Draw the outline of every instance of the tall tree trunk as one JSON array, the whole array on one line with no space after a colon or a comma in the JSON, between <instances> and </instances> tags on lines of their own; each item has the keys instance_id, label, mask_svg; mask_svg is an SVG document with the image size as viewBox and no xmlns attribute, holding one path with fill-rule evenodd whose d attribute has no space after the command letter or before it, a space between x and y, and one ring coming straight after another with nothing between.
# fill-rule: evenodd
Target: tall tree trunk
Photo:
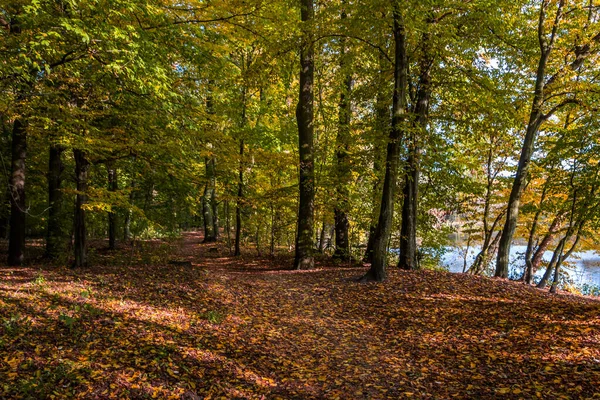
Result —
<instances>
[{"instance_id":1,"label":"tall tree trunk","mask_svg":"<svg viewBox=\"0 0 600 400\"><path fill-rule=\"evenodd\" d=\"M25 123L19 119L16 119L13 124L12 139L12 151L11 174L9 182L11 208L10 221L9 242L8 265L16 266L22 265L24 257L26 212L25 183L26 173L27 135Z\"/></svg>"},{"instance_id":2,"label":"tall tree trunk","mask_svg":"<svg viewBox=\"0 0 600 400\"><path fill-rule=\"evenodd\" d=\"M230 213L229 200L225 200L224 203L225 224L225 228L227 241L227 246L230 254L231 256L231 234L230 217Z\"/></svg>"},{"instance_id":3,"label":"tall tree trunk","mask_svg":"<svg viewBox=\"0 0 600 400\"><path fill-rule=\"evenodd\" d=\"M403 193L402 220L400 242L400 250L398 268L406 270L414 270L418 268L417 249L418 198L418 192L420 172L420 136L425 133L427 128L431 90L430 74L433 62L429 53L429 35L426 31L422 36L421 43L423 54L419 63L420 72L416 102L414 109L415 117L408 146L408 156Z\"/></svg>"},{"instance_id":4,"label":"tall tree trunk","mask_svg":"<svg viewBox=\"0 0 600 400\"><path fill-rule=\"evenodd\" d=\"M216 241L218 240L220 236L219 223L219 203L217 202L215 185L213 182L213 188L211 200L211 204L213 209L213 229L215 240Z\"/></svg>"},{"instance_id":5,"label":"tall tree trunk","mask_svg":"<svg viewBox=\"0 0 600 400\"><path fill-rule=\"evenodd\" d=\"M551 260L547 267L545 272L542 278L538 284L537 283L537 288L543 289L545 288L555 266L561 256L565 245L566 237L565 237L560 240L558 245L554 252Z\"/></svg>"},{"instance_id":6,"label":"tall tree trunk","mask_svg":"<svg viewBox=\"0 0 600 400\"><path fill-rule=\"evenodd\" d=\"M372 199L373 207L372 218L369 230L369 236L363 262L372 263L372 258L375 239L375 234L379 216L380 203L381 197L383 165L383 138L387 139L389 135L390 117L389 108L386 104L384 91L381 89L377 91L375 106L375 132L377 136L374 142L373 150L374 154L373 167L374 180L372 192ZM380 69L379 72L380 77L379 86L381 88L385 84L384 75L384 57L380 53L379 58Z\"/></svg>"},{"instance_id":7,"label":"tall tree trunk","mask_svg":"<svg viewBox=\"0 0 600 400\"><path fill-rule=\"evenodd\" d=\"M577 200L577 191L575 188L573 194L573 199L571 209L570 219L567 230L565 234L559 242L555 250L551 261L546 270L542 279L538 284L537 287L541 289L545 288L550 277L552 273L552 269L556 268L557 270L555 274L556 283L557 283L559 270L558 270L563 260L563 252L566 242L570 239L572 235L574 214ZM571 177L571 185L573 186L573 174ZM574 247L572 247L571 250L572 251Z\"/></svg>"},{"instance_id":8,"label":"tall tree trunk","mask_svg":"<svg viewBox=\"0 0 600 400\"><path fill-rule=\"evenodd\" d=\"M0 239L5 239L8 237L9 229L10 214L11 200L10 202L11 196L11 190L7 184L5 194L5 198L2 199L2 203L0 205Z\"/></svg>"},{"instance_id":9,"label":"tall tree trunk","mask_svg":"<svg viewBox=\"0 0 600 400\"><path fill-rule=\"evenodd\" d=\"M214 200L214 158L210 157L205 160L206 172L206 182L202 201L204 225L204 241L205 243L217 241L215 231L213 199Z\"/></svg>"},{"instance_id":10,"label":"tall tree trunk","mask_svg":"<svg viewBox=\"0 0 600 400\"><path fill-rule=\"evenodd\" d=\"M314 127L313 123L314 117L314 45L312 35L308 26L314 19L314 7L313 0L301 0L301 19L304 23L303 39L300 60L301 65L300 74L300 88L299 99L296 111L299 137L299 201L295 256L293 268L298 270L305 269L310 269L314 268L313 245L314 193L314 155L313 151L314 133Z\"/></svg>"},{"instance_id":11,"label":"tall tree trunk","mask_svg":"<svg viewBox=\"0 0 600 400\"><path fill-rule=\"evenodd\" d=\"M130 240L131 236L131 226L132 210L133 209L129 208L126 213L124 224L124 233L123 238L126 242ZM130 185L129 203L132 207L134 205L136 184L135 180L132 176L132 179Z\"/></svg>"},{"instance_id":12,"label":"tall tree trunk","mask_svg":"<svg viewBox=\"0 0 600 400\"><path fill-rule=\"evenodd\" d=\"M562 220L564 216L563 214L558 214L555 218L551 224L548 233L544 236L539 244L538 244L531 261L532 271L531 280L539 268L543 259L543 256L548 248L552 242L556 234L560 229Z\"/></svg>"},{"instance_id":13,"label":"tall tree trunk","mask_svg":"<svg viewBox=\"0 0 600 400\"><path fill-rule=\"evenodd\" d=\"M537 69L535 87L527 129L518 164L516 175L514 179L509 199L506 218L500 243L497 257L495 277L508 278L508 272L510 249L517 224L521 196L526 184L531 158L535 148L535 140L541 125L547 117L543 112L544 97L547 61L552 50L561 17L564 0L559 0L558 7L550 39L547 39L544 30L544 24L546 17L546 11L549 2L542 2L538 27L538 33L540 49L540 57Z\"/></svg>"},{"instance_id":14,"label":"tall tree trunk","mask_svg":"<svg viewBox=\"0 0 600 400\"><path fill-rule=\"evenodd\" d=\"M261 223L260 220L257 224L256 232L255 234L255 238L257 254L260 258L261 254L260 247L260 233Z\"/></svg>"},{"instance_id":15,"label":"tall tree trunk","mask_svg":"<svg viewBox=\"0 0 600 400\"><path fill-rule=\"evenodd\" d=\"M88 174L90 164L86 157L86 155L83 150L74 149L76 188L77 192L76 199L74 225L74 246L75 260L73 266L75 268L84 268L88 266L87 251L87 236L85 216L86 215L85 206L87 202Z\"/></svg>"},{"instance_id":16,"label":"tall tree trunk","mask_svg":"<svg viewBox=\"0 0 600 400\"><path fill-rule=\"evenodd\" d=\"M533 269L532 257L534 249L534 244L539 218L542 212L542 207L545 199L547 188L549 180L547 180L543 187L539 204L533 219L530 229L527 246L525 254L525 269L524 273L522 277L523 282L527 284L531 284L533 277L534 272Z\"/></svg>"},{"instance_id":17,"label":"tall tree trunk","mask_svg":"<svg viewBox=\"0 0 600 400\"><path fill-rule=\"evenodd\" d=\"M372 264L370 269L360 281L382 281L386 279L387 249L391 231L394 202L394 195L398 171L400 144L402 139L403 125L406 113L407 71L408 67L405 42L406 36L402 14L399 3L394 1L394 8L393 12L394 22L393 32L395 44L394 87L392 124L387 149L385 171L378 223L374 236Z\"/></svg>"},{"instance_id":18,"label":"tall tree trunk","mask_svg":"<svg viewBox=\"0 0 600 400\"><path fill-rule=\"evenodd\" d=\"M327 217L323 216L322 225L319 237L318 250L319 254L323 254L325 249L326 227L326 218Z\"/></svg>"},{"instance_id":19,"label":"tall tree trunk","mask_svg":"<svg viewBox=\"0 0 600 400\"><path fill-rule=\"evenodd\" d=\"M52 144L49 150L49 168L47 177L48 181L48 190L49 212L47 225L46 248L46 256L52 259L56 259L62 255L66 249L67 234L65 228L63 209L62 174L64 170L64 165L62 161L62 154L65 149L62 145Z\"/></svg>"},{"instance_id":20,"label":"tall tree trunk","mask_svg":"<svg viewBox=\"0 0 600 400\"><path fill-rule=\"evenodd\" d=\"M581 224L578 232L572 245L567 252L558 259L556 266L552 284L550 289L550 293L557 293L557 287L559 282L560 268L563 262L567 260L577 246L580 240L581 236L581 231L583 224Z\"/></svg>"},{"instance_id":21,"label":"tall tree trunk","mask_svg":"<svg viewBox=\"0 0 600 400\"><path fill-rule=\"evenodd\" d=\"M108 225L109 247L110 250L114 250L116 247L116 226L117 228L116 214L115 210L111 210L108 214ZM113 163L109 163L106 165L108 174L108 189L111 193L115 193L118 189L117 170Z\"/></svg>"},{"instance_id":22,"label":"tall tree trunk","mask_svg":"<svg viewBox=\"0 0 600 400\"><path fill-rule=\"evenodd\" d=\"M239 163L238 178L238 188L236 208L236 216L235 239L235 244L234 255L239 257L240 253L240 247L242 224L242 210L244 199L244 193L243 189L244 181L244 166L243 162L244 152L244 140L240 139L239 153L240 157Z\"/></svg>"},{"instance_id":23,"label":"tall tree trunk","mask_svg":"<svg viewBox=\"0 0 600 400\"><path fill-rule=\"evenodd\" d=\"M271 219L270 240L270 256L273 257L275 256L275 240L276 226L275 224L276 220L274 206L274 205L272 201L270 206L271 210Z\"/></svg>"},{"instance_id":24,"label":"tall tree trunk","mask_svg":"<svg viewBox=\"0 0 600 400\"><path fill-rule=\"evenodd\" d=\"M416 241L418 202L418 185L419 175L418 149L410 149L407 163L405 179L403 191L402 216L399 259L398 268L406 270L413 270L417 269L417 245ZM417 146L415 142L411 147Z\"/></svg>"},{"instance_id":25,"label":"tall tree trunk","mask_svg":"<svg viewBox=\"0 0 600 400\"><path fill-rule=\"evenodd\" d=\"M350 95L352 88L352 75L344 70L348 69L346 57L346 42L343 37L340 41L340 69L342 73L346 73L341 92L338 109L338 129L336 139L336 201L334 209L335 229L335 247L334 257L343 261L347 261L350 259L349 238L349 224L348 215L350 203L349 198L350 193L348 188L351 178L351 168L349 159L350 141L351 104ZM342 20L346 19L346 13L342 11L341 18Z\"/></svg>"}]
</instances>

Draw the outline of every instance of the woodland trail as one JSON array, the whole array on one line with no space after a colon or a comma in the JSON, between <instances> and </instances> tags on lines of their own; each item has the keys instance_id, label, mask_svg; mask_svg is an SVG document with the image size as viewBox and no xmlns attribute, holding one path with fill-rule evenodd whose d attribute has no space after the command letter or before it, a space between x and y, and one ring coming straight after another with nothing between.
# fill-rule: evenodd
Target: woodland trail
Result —
<instances>
[{"instance_id":1,"label":"woodland trail","mask_svg":"<svg viewBox=\"0 0 600 400\"><path fill-rule=\"evenodd\" d=\"M186 233L182 240L172 243L153 242L142 245L131 259L128 251L98 254L96 266L82 272L35 264L27 268L0 267L0 397L5 398L207 398L269 399L498 398L597 398L600 394L600 301L571 295L554 296L520 284L478 277L430 271L410 272L390 270L390 280L383 284L360 284L353 282L365 269L341 267L321 262L314 271L290 271L291 257L271 260L247 254L240 258L230 257L223 244L202 244L199 233ZM192 263L168 264L173 259Z\"/></svg>"}]
</instances>

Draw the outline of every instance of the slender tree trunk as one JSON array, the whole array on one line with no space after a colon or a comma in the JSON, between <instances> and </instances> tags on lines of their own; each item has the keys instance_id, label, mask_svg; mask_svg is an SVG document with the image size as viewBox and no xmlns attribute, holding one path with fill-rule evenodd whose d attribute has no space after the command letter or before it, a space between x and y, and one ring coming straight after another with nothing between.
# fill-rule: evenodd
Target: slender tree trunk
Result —
<instances>
[{"instance_id":1,"label":"slender tree trunk","mask_svg":"<svg viewBox=\"0 0 600 400\"><path fill-rule=\"evenodd\" d=\"M378 136L374 144L374 149L373 172L374 176L373 191L373 210L371 224L369 228L369 236L363 262L372 263L372 258L375 239L375 234L379 216L380 203L381 197L383 167L384 163L383 156L384 148L380 140L378 140L380 136L387 139L389 135L390 117L389 108L386 104L384 96L384 91L380 89L377 93L375 108L375 132ZM378 87L382 87L386 83L383 79L384 73L384 58L380 53L379 58L380 68L379 73L381 80Z\"/></svg>"},{"instance_id":2,"label":"slender tree trunk","mask_svg":"<svg viewBox=\"0 0 600 400\"><path fill-rule=\"evenodd\" d=\"M352 88L352 77L350 73L346 73L342 89L340 95L340 99L338 109L338 129L336 139L336 201L334 209L335 229L335 242L336 246L334 254L334 258L344 261L350 260L349 241L349 225L348 214L350 205L349 198L350 195L348 187L351 179L351 168L349 159L350 141L351 104L350 95ZM347 67L346 43L344 38L340 40L340 70L344 73ZM346 13L342 11L341 18L346 20Z\"/></svg>"},{"instance_id":3,"label":"slender tree trunk","mask_svg":"<svg viewBox=\"0 0 600 400\"><path fill-rule=\"evenodd\" d=\"M561 256L565 245L566 237L560 240L558 245L554 252L551 260L547 267L545 272L542 278L538 284L537 283L537 288L544 289L546 286L549 279L552 274L554 267L558 261Z\"/></svg>"},{"instance_id":4,"label":"slender tree trunk","mask_svg":"<svg viewBox=\"0 0 600 400\"><path fill-rule=\"evenodd\" d=\"M270 240L270 256L273 257L275 256L275 234L276 230L275 225L276 218L275 217L275 212L273 203L271 201L270 209L271 207L271 219Z\"/></svg>"},{"instance_id":5,"label":"slender tree trunk","mask_svg":"<svg viewBox=\"0 0 600 400\"><path fill-rule=\"evenodd\" d=\"M542 240L538 245L535 251L531 261L532 269L531 280L533 277L540 266L544 255L546 251L552 242L556 234L560 229L562 220L565 216L561 214L555 217L549 229L548 233L544 236Z\"/></svg>"},{"instance_id":6,"label":"slender tree trunk","mask_svg":"<svg viewBox=\"0 0 600 400\"><path fill-rule=\"evenodd\" d=\"M214 242L218 240L218 216L216 200L216 160L213 154L205 159L206 175L206 181L202 203L204 223L204 238L203 243ZM214 114L213 104L212 87L215 81L211 80L208 83L208 94L206 100L206 112L210 115Z\"/></svg>"},{"instance_id":7,"label":"slender tree trunk","mask_svg":"<svg viewBox=\"0 0 600 400\"><path fill-rule=\"evenodd\" d=\"M61 256L66 250L67 233L65 231L65 226L63 208L62 175L64 169L64 165L62 161L62 154L66 148L60 145L54 144L50 146L49 154L48 187L49 214L47 225L46 248L46 255L48 258L55 259Z\"/></svg>"},{"instance_id":8,"label":"slender tree trunk","mask_svg":"<svg viewBox=\"0 0 600 400\"><path fill-rule=\"evenodd\" d=\"M24 259L26 211L25 184L26 172L27 138L26 125L19 119L16 119L13 124L12 139L12 151L11 174L9 182L11 208L10 221L9 242L8 265L17 266L22 264Z\"/></svg>"},{"instance_id":9,"label":"slender tree trunk","mask_svg":"<svg viewBox=\"0 0 600 400\"><path fill-rule=\"evenodd\" d=\"M495 272L495 277L508 278L508 271L510 250L517 223L521 196L526 184L531 160L535 147L536 138L540 127L546 117L541 110L544 103L544 94L546 74L546 67L553 45L561 16L564 0L560 0L550 39L546 39L544 25L547 2L543 2L540 9L540 15L538 29L538 34L540 45L540 57L537 70L535 87L527 129L518 164L516 175L514 179L509 199L506 219L500 241Z\"/></svg>"},{"instance_id":10,"label":"slender tree trunk","mask_svg":"<svg viewBox=\"0 0 600 400\"><path fill-rule=\"evenodd\" d=\"M108 214L108 225L109 247L110 250L114 250L116 247L116 229L117 225L116 216L116 212L112 209ZM117 171L115 166L111 163L106 165L108 174L108 189L111 193L115 193L118 189Z\"/></svg>"},{"instance_id":11,"label":"slender tree trunk","mask_svg":"<svg viewBox=\"0 0 600 400\"><path fill-rule=\"evenodd\" d=\"M419 64L420 71L415 110L415 119L409 144L409 151L403 196L402 220L400 242L400 250L398 268L406 270L414 270L418 268L417 247L418 201L418 192L420 172L420 136L425 133L427 128L431 90L430 74L433 63L429 53L429 34L425 32L422 36L421 42L423 50L423 54Z\"/></svg>"},{"instance_id":12,"label":"slender tree trunk","mask_svg":"<svg viewBox=\"0 0 600 400\"><path fill-rule=\"evenodd\" d=\"M214 158L208 158L205 160L206 170L206 182L202 201L204 225L204 242L207 243L216 241L214 217L214 209L213 205L214 193L214 187L213 185L214 181L213 177L214 173Z\"/></svg>"},{"instance_id":13,"label":"slender tree trunk","mask_svg":"<svg viewBox=\"0 0 600 400\"><path fill-rule=\"evenodd\" d=\"M299 136L299 204L297 226L296 247L294 263L294 269L310 269L314 268L313 245L314 193L314 155L313 151L314 133L313 121L314 117L314 45L311 32L307 28L304 32L301 52L300 87L299 99L296 112ZM309 25L314 18L314 7L313 0L301 0L301 20Z\"/></svg>"},{"instance_id":14,"label":"slender tree trunk","mask_svg":"<svg viewBox=\"0 0 600 400\"><path fill-rule=\"evenodd\" d=\"M261 255L260 246L260 232L261 224L262 223L258 222L256 230L255 238L257 254L260 258Z\"/></svg>"},{"instance_id":15,"label":"slender tree trunk","mask_svg":"<svg viewBox=\"0 0 600 400\"><path fill-rule=\"evenodd\" d=\"M129 208L126 214L124 224L124 234L123 238L126 242L130 240L131 236L131 226L132 210L133 209ZM136 184L135 180L132 178L130 186L131 191L129 195L129 203L132 207L134 205Z\"/></svg>"},{"instance_id":16,"label":"slender tree trunk","mask_svg":"<svg viewBox=\"0 0 600 400\"><path fill-rule=\"evenodd\" d=\"M463 260L463 266L462 273L466 273L467 271L467 262L468 254L472 238L470 233L469 233L466 246L464 253Z\"/></svg>"},{"instance_id":17,"label":"slender tree trunk","mask_svg":"<svg viewBox=\"0 0 600 400\"><path fill-rule=\"evenodd\" d=\"M238 188L236 210L235 244L234 255L238 257L241 253L240 251L240 247L242 224L242 210L244 199L244 193L243 189L244 181L244 176L243 171L244 166L243 162L244 152L244 141L242 138L240 141L239 152L240 158L239 162L238 179Z\"/></svg>"},{"instance_id":18,"label":"slender tree trunk","mask_svg":"<svg viewBox=\"0 0 600 400\"><path fill-rule=\"evenodd\" d=\"M498 242L502 233L500 231L492 241L494 232L504 213L505 212L500 213L495 219L490 227L488 227L487 216L487 210L484 214L484 241L481 249L468 271L470 273L476 275L483 273L488 263L488 259L490 255L490 251Z\"/></svg>"},{"instance_id":19,"label":"slender tree trunk","mask_svg":"<svg viewBox=\"0 0 600 400\"><path fill-rule=\"evenodd\" d=\"M74 225L74 251L75 255L74 268L84 268L88 266L87 251L87 236L85 216L86 215L85 206L87 202L88 174L90 164L86 157L86 155L82 150L74 149L76 187L77 191L76 199Z\"/></svg>"},{"instance_id":20,"label":"slender tree trunk","mask_svg":"<svg viewBox=\"0 0 600 400\"><path fill-rule=\"evenodd\" d=\"M367 274L361 278L361 281L382 281L386 279L386 270L388 251L388 244L391 232L394 202L394 195L398 171L400 144L402 137L403 127L406 111L407 71L408 67L405 42L406 36L404 24L399 3L394 2L394 25L393 32L395 44L394 89L392 125L388 141L385 171L378 223L375 231L373 247L373 254L371 267Z\"/></svg>"},{"instance_id":21,"label":"slender tree trunk","mask_svg":"<svg viewBox=\"0 0 600 400\"><path fill-rule=\"evenodd\" d=\"M5 196L0 206L0 239L5 239L8 237L9 229L10 214L11 200L10 202L11 196L11 191L7 184L5 194Z\"/></svg>"},{"instance_id":22,"label":"slender tree trunk","mask_svg":"<svg viewBox=\"0 0 600 400\"><path fill-rule=\"evenodd\" d=\"M216 199L216 189L214 189L212 194L211 203L213 210L213 230L216 242L219 238L220 236L219 221L219 204ZM215 187L215 185L213 185L213 189Z\"/></svg>"},{"instance_id":23,"label":"slender tree trunk","mask_svg":"<svg viewBox=\"0 0 600 400\"><path fill-rule=\"evenodd\" d=\"M325 216L323 216L322 225L319 237L318 253L323 254L325 249L326 228L326 220Z\"/></svg>"},{"instance_id":24,"label":"slender tree trunk","mask_svg":"<svg viewBox=\"0 0 600 400\"><path fill-rule=\"evenodd\" d=\"M224 203L225 223L225 228L227 235L227 243L228 249L231 255L231 234L230 217L229 200L225 200Z\"/></svg>"},{"instance_id":25,"label":"slender tree trunk","mask_svg":"<svg viewBox=\"0 0 600 400\"><path fill-rule=\"evenodd\" d=\"M417 244L416 239L417 229L418 185L419 175L418 148L409 150L410 154L407 161L407 172L404 185L403 192L402 219L400 241L400 247L398 267L405 270L415 270L417 267ZM416 146L414 142L411 147Z\"/></svg>"},{"instance_id":26,"label":"slender tree trunk","mask_svg":"<svg viewBox=\"0 0 600 400\"><path fill-rule=\"evenodd\" d=\"M572 245L567 252L558 259L556 266L552 284L550 289L550 293L556 293L559 281L560 269L562 263L568 259L574 250L577 246L580 240L581 236L581 232L582 224L579 231L576 236L574 241Z\"/></svg>"},{"instance_id":27,"label":"slender tree trunk","mask_svg":"<svg viewBox=\"0 0 600 400\"><path fill-rule=\"evenodd\" d=\"M526 250L525 255L525 262L526 264L524 273L522 279L525 284L530 284L533 279L533 268L532 257L534 248L534 244L539 218L542 212L542 207L545 199L547 188L547 184L544 184L543 189L541 195L540 201L530 228L530 232L529 236ZM549 181L547 179L546 183Z\"/></svg>"}]
</instances>

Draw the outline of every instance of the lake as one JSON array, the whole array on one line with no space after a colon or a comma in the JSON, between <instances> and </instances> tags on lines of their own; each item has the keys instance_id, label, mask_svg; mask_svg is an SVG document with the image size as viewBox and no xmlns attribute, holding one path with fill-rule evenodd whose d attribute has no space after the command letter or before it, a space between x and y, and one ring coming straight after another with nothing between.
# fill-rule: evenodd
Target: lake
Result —
<instances>
[{"instance_id":1,"label":"lake","mask_svg":"<svg viewBox=\"0 0 600 400\"><path fill-rule=\"evenodd\" d=\"M570 278L576 286L581 287L587 284L588 285L600 287L600 256L597 252L589 250L573 253L566 262L562 265L561 269L564 273L568 273ZM457 273L463 272L463 252L456 247L448 247L442 261L444 265L452 272ZM524 263L524 254L526 250L526 246L522 245L513 245L511 248L510 260L511 270L522 274ZM469 248L469 252L467 256L467 268L471 265L480 249L480 247L475 246ZM552 251L547 251L542 258L549 263L552 256ZM536 276L540 277L545 273L545 268L541 268L541 270L536 272Z\"/></svg>"}]
</instances>

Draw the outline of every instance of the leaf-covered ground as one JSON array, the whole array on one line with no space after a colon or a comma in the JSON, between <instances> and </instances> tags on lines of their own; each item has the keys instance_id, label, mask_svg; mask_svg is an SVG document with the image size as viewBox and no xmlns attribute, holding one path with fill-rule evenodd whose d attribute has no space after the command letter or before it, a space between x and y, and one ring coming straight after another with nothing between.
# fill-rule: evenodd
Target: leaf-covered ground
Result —
<instances>
[{"instance_id":1,"label":"leaf-covered ground","mask_svg":"<svg viewBox=\"0 0 600 400\"><path fill-rule=\"evenodd\" d=\"M294 399L463 398L467 399L600 398L600 301L569 295L554 296L517 283L439 272L404 272L392 270L386 284L360 284L352 281L364 270L320 264L316 271L298 272L285 270L291 260L272 261L248 256L239 260L228 256L224 248L201 244L199 235L187 234L183 241L172 243L146 243L136 251L125 249L116 253L96 251L96 266L84 272L35 264L22 268L0 267L0 398L74 398ZM172 259L192 261L192 266L167 264Z\"/></svg>"}]
</instances>

